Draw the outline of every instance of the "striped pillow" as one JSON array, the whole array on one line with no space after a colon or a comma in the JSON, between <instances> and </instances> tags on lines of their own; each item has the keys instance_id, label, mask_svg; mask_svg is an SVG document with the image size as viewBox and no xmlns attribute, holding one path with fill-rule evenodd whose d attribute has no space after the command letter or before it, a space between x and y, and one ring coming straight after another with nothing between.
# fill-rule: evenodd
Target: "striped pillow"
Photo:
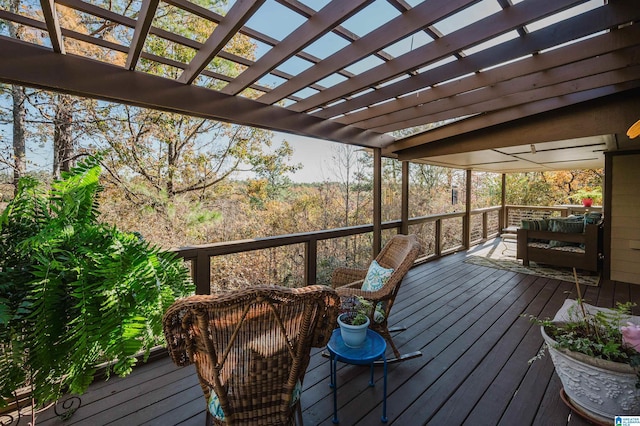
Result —
<instances>
[{"instance_id":1,"label":"striped pillow","mask_svg":"<svg viewBox=\"0 0 640 426\"><path fill-rule=\"evenodd\" d=\"M544 219L536 219L532 220L522 220L522 229L540 231L544 231L548 230L548 221Z\"/></svg>"}]
</instances>

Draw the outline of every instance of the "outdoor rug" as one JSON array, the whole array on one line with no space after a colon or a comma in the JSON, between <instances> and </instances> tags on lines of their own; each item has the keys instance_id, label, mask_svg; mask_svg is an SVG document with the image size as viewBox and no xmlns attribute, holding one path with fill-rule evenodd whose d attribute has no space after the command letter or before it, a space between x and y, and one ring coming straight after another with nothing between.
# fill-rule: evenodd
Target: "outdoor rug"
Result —
<instances>
[{"instance_id":1,"label":"outdoor rug","mask_svg":"<svg viewBox=\"0 0 640 426\"><path fill-rule=\"evenodd\" d=\"M516 248L515 241L501 242L499 238L476 247L469 251L465 263L473 264L488 267L560 280L574 283L575 281L572 268L565 268L546 265L530 262L529 267L522 266L522 261L515 258L516 254L515 250ZM577 270L578 280L581 285L599 286L600 274L590 275L588 272Z\"/></svg>"}]
</instances>

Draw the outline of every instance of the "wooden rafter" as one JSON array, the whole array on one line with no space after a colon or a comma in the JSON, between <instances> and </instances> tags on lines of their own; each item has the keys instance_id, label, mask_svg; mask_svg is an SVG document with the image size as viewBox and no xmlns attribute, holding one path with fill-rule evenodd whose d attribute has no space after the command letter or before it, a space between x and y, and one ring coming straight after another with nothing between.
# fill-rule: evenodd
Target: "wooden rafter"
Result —
<instances>
[{"instance_id":1,"label":"wooden rafter","mask_svg":"<svg viewBox=\"0 0 640 426\"><path fill-rule=\"evenodd\" d=\"M133 37L129 49L125 67L130 70L135 69L153 20L160 0L143 0L136 24Z\"/></svg>"},{"instance_id":2,"label":"wooden rafter","mask_svg":"<svg viewBox=\"0 0 640 426\"><path fill-rule=\"evenodd\" d=\"M65 50L62 38L61 30L55 6L55 0L40 0L41 5L50 41L54 51L61 54L65 54Z\"/></svg>"},{"instance_id":3,"label":"wooden rafter","mask_svg":"<svg viewBox=\"0 0 640 426\"><path fill-rule=\"evenodd\" d=\"M258 10L265 0L237 0L227 14L221 21L204 44L198 51L196 55L178 79L181 83L191 84L202 70L206 68L209 63L224 47L227 43L253 14Z\"/></svg>"},{"instance_id":4,"label":"wooden rafter","mask_svg":"<svg viewBox=\"0 0 640 426\"><path fill-rule=\"evenodd\" d=\"M583 60L566 65L515 78L451 97L446 97L411 108L402 110L357 123L357 127L376 130L383 133L420 125L503 108L507 106L514 106L513 99L517 98L527 102L534 97L540 99L547 97L562 96L565 92L559 85L564 85L569 92L578 91L587 79L598 85L596 76L605 74L609 76L601 81L602 85L612 84L611 79L626 81L636 79L640 74L629 73L631 69L638 71L637 67L640 63L640 47L636 46L624 50Z\"/></svg>"},{"instance_id":5,"label":"wooden rafter","mask_svg":"<svg viewBox=\"0 0 640 426\"><path fill-rule=\"evenodd\" d=\"M563 10L583 0L559 0L551 2L546 0L529 0L471 24L440 39L414 50L391 61L373 68L347 81L338 84L324 91L309 97L290 108L296 111L309 111L340 98L390 80L406 72L415 70L449 56L454 53L505 33L526 24Z\"/></svg>"},{"instance_id":6,"label":"wooden rafter","mask_svg":"<svg viewBox=\"0 0 640 426\"><path fill-rule=\"evenodd\" d=\"M398 150L400 143L387 147L397 153L399 159L406 161L413 159L512 146L578 138L595 135L611 134L625 128L637 116L636 111L640 110L640 89L636 89L611 95L611 90L597 90L601 93L591 93L589 100L584 94L580 95L581 100L572 104L546 111L544 106L558 106L551 101L545 101L536 106L540 113L519 119L515 125L505 116L509 113L505 111L491 113L486 119L495 125L477 125L484 119L480 117L466 120L464 133L457 133L445 128L437 129L438 137L429 142Z\"/></svg>"},{"instance_id":7,"label":"wooden rafter","mask_svg":"<svg viewBox=\"0 0 640 426\"><path fill-rule=\"evenodd\" d=\"M363 37L353 42L324 60L259 98L260 102L272 104L289 95L298 91L304 87L354 63L363 58L419 30L467 5L471 0L435 0L425 2L397 17ZM291 108L300 111L306 109L299 104L308 104L305 102L300 102ZM355 77L342 84L349 84Z\"/></svg>"},{"instance_id":8,"label":"wooden rafter","mask_svg":"<svg viewBox=\"0 0 640 426\"><path fill-rule=\"evenodd\" d=\"M518 91L506 83L482 96L483 101L461 106L437 113L425 113L429 116L422 116L405 121L404 127L395 124L372 127L371 130L382 133L404 128L408 125L414 127L435 121L442 121L453 118L473 115L510 108L520 107L524 108L531 103L542 100L559 98L583 91L588 91L604 87L613 87L624 83L636 81L640 82L640 66L636 65L588 76L573 79L544 87ZM506 93L500 96L501 88ZM496 92L494 97L489 96L492 92ZM535 84L529 87L535 87Z\"/></svg>"},{"instance_id":9,"label":"wooden rafter","mask_svg":"<svg viewBox=\"0 0 640 426\"><path fill-rule=\"evenodd\" d=\"M569 64L635 46L640 36L640 26L633 25L620 30L608 32L570 45L526 58L500 67L477 73L473 75L455 80L443 85L425 89L411 96L404 96L394 101L371 107L361 111L346 115L335 120L344 124L350 124L366 128L368 121L379 117L398 114L407 109L439 100L445 100L453 96L495 85L501 82ZM540 78L539 82L544 83L544 79ZM621 54L615 54L617 59Z\"/></svg>"},{"instance_id":10,"label":"wooden rafter","mask_svg":"<svg viewBox=\"0 0 640 426\"><path fill-rule=\"evenodd\" d=\"M0 36L0 80L7 83L47 89L77 95L228 122L347 143L368 147L382 147L392 142L394 138L302 114L296 113L280 107L270 106L245 98L227 95L208 89L192 85L185 85L176 81L144 73L131 71L120 67L71 55L61 55L53 52L49 49Z\"/></svg>"},{"instance_id":11,"label":"wooden rafter","mask_svg":"<svg viewBox=\"0 0 640 426\"><path fill-rule=\"evenodd\" d=\"M218 23L222 20L222 16L210 10L197 5L187 0L166 0L167 3L182 9L202 18ZM278 44L278 40L260 32L247 27L243 27L239 29L238 33L242 34L266 44L271 47L272 47ZM320 59L304 51L296 52L295 54L300 58L315 64L320 61ZM345 71L341 71L340 74L348 78L354 75L353 74ZM283 77L274 73L274 75L287 79L291 77ZM287 7L290 7L290 2L286 2Z\"/></svg>"},{"instance_id":12,"label":"wooden rafter","mask_svg":"<svg viewBox=\"0 0 640 426\"><path fill-rule=\"evenodd\" d=\"M466 119L455 123L455 126L446 126L399 140L385 148L385 152L395 152L424 145L411 153L418 157L428 155L443 155L449 151L443 153L442 150L435 154L429 148L430 143L458 135L490 128L494 126L542 113L578 104L602 97L619 93L640 87L640 80L634 80L626 83L573 93L557 98L550 98L529 103L516 109L508 109L497 111ZM589 134L582 134L574 137L586 136ZM474 149L484 149L481 147L474 147ZM460 149L458 146L451 149ZM402 156L398 158L409 159Z\"/></svg>"},{"instance_id":13,"label":"wooden rafter","mask_svg":"<svg viewBox=\"0 0 640 426\"><path fill-rule=\"evenodd\" d=\"M270 50L268 55L264 55L252 66L246 70L231 83L222 89L223 93L235 95L291 57L298 51L309 45L331 30L334 26L347 19L374 0L351 0L344 3L331 3L319 11L291 33L285 39Z\"/></svg>"},{"instance_id":14,"label":"wooden rafter","mask_svg":"<svg viewBox=\"0 0 640 426\"><path fill-rule=\"evenodd\" d=\"M615 27L638 18L640 14L640 8L630 4L618 4L614 7L610 4L558 23L487 49L453 62L448 63L408 79L391 84L353 99L326 108L313 114L318 117L325 118L333 117L409 93L415 92L443 81L447 81L510 61L546 49Z\"/></svg>"}]
</instances>

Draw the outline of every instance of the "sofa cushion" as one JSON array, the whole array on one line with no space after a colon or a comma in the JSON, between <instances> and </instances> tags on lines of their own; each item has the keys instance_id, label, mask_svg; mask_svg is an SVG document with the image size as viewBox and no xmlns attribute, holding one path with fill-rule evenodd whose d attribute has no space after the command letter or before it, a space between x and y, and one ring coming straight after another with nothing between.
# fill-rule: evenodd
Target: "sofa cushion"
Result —
<instances>
[{"instance_id":1,"label":"sofa cushion","mask_svg":"<svg viewBox=\"0 0 640 426\"><path fill-rule=\"evenodd\" d=\"M584 233L584 218L568 217L570 218L556 218L550 220L550 229L552 232L565 233ZM567 242L560 240L550 240L549 245L551 247L576 246L579 246L579 243Z\"/></svg>"},{"instance_id":2,"label":"sofa cushion","mask_svg":"<svg viewBox=\"0 0 640 426\"><path fill-rule=\"evenodd\" d=\"M550 231L554 232L569 233L584 233L584 222L583 218L568 218L564 219L556 218L550 220Z\"/></svg>"},{"instance_id":3,"label":"sofa cushion","mask_svg":"<svg viewBox=\"0 0 640 426\"><path fill-rule=\"evenodd\" d=\"M548 221L544 219L536 219L532 220L522 220L521 226L522 228L523 229L541 231L546 231L548 228Z\"/></svg>"}]
</instances>

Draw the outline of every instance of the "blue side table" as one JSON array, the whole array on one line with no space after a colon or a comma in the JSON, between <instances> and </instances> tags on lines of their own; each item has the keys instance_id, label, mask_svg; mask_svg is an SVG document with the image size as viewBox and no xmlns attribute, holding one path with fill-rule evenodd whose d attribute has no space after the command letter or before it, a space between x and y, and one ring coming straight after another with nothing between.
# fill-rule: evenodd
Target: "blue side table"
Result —
<instances>
[{"instance_id":1,"label":"blue side table","mask_svg":"<svg viewBox=\"0 0 640 426\"><path fill-rule=\"evenodd\" d=\"M332 336L327 346L330 356L330 365L331 369L330 384L333 390L334 415L332 420L334 424L338 424L337 409L337 362L339 361L350 364L359 365L370 365L370 379L369 386L374 386L374 362L382 358L383 362L383 411L381 419L383 423L387 423L386 408L387 378L387 365L385 353L386 349L386 342L382 336L368 328L367 335L364 345L359 348L351 348L345 345L340 332L339 328L333 331Z\"/></svg>"}]
</instances>

